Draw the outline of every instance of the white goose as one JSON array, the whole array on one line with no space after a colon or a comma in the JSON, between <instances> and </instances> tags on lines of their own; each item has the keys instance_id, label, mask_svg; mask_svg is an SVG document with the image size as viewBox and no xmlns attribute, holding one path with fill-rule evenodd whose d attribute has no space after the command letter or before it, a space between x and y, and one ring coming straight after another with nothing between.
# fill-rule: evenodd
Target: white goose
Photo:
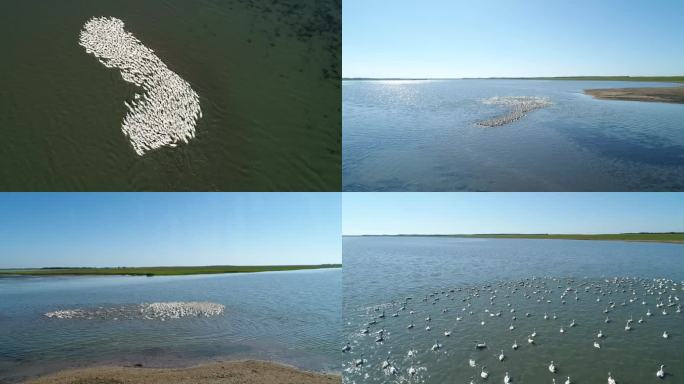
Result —
<instances>
[{"instance_id":1,"label":"white goose","mask_svg":"<svg viewBox=\"0 0 684 384\"><path fill-rule=\"evenodd\" d=\"M480 374L481 378L485 380L488 378L488 372L486 371L486 367L483 367Z\"/></svg>"},{"instance_id":2,"label":"white goose","mask_svg":"<svg viewBox=\"0 0 684 384\"><path fill-rule=\"evenodd\" d=\"M665 375L664 370L664 365L661 364L660 367L661 368L657 371L656 376L659 378L664 378Z\"/></svg>"},{"instance_id":3,"label":"white goose","mask_svg":"<svg viewBox=\"0 0 684 384\"><path fill-rule=\"evenodd\" d=\"M569 376L567 376L567 378L564 384L571 384L571 381Z\"/></svg>"},{"instance_id":4,"label":"white goose","mask_svg":"<svg viewBox=\"0 0 684 384\"><path fill-rule=\"evenodd\" d=\"M662 335L662 336L664 339L668 339L669 337L669 333L668 335L667 331L664 331Z\"/></svg>"},{"instance_id":5,"label":"white goose","mask_svg":"<svg viewBox=\"0 0 684 384\"><path fill-rule=\"evenodd\" d=\"M519 349L518 348L517 340L516 342L514 339L514 344L512 345L512 349L515 350Z\"/></svg>"},{"instance_id":6,"label":"white goose","mask_svg":"<svg viewBox=\"0 0 684 384\"><path fill-rule=\"evenodd\" d=\"M616 381L612 376L610 372L608 374L608 384L616 384Z\"/></svg>"},{"instance_id":7,"label":"white goose","mask_svg":"<svg viewBox=\"0 0 684 384\"><path fill-rule=\"evenodd\" d=\"M598 338L602 338L604 337L604 333L603 335L602 330L599 330L598 334L597 335Z\"/></svg>"},{"instance_id":8,"label":"white goose","mask_svg":"<svg viewBox=\"0 0 684 384\"><path fill-rule=\"evenodd\" d=\"M510 384L512 380L511 379L508 372L506 372L504 379L504 384Z\"/></svg>"},{"instance_id":9,"label":"white goose","mask_svg":"<svg viewBox=\"0 0 684 384\"><path fill-rule=\"evenodd\" d=\"M555 366L553 361L552 360L548 367L548 370L552 373L556 373L556 366Z\"/></svg>"},{"instance_id":10,"label":"white goose","mask_svg":"<svg viewBox=\"0 0 684 384\"><path fill-rule=\"evenodd\" d=\"M505 358L505 356L502 349L501 352L499 356L498 357L499 361L503 361Z\"/></svg>"},{"instance_id":11,"label":"white goose","mask_svg":"<svg viewBox=\"0 0 684 384\"><path fill-rule=\"evenodd\" d=\"M594 348L600 349L601 348L600 344L596 341L594 341L593 344Z\"/></svg>"}]
</instances>

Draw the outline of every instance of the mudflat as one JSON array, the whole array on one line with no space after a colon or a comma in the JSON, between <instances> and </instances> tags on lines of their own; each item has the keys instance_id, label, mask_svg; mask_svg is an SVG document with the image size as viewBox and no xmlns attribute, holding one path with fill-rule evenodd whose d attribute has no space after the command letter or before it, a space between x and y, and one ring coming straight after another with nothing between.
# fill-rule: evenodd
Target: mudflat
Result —
<instances>
[{"instance_id":1,"label":"mudflat","mask_svg":"<svg viewBox=\"0 0 684 384\"><path fill-rule=\"evenodd\" d=\"M338 375L308 372L299 370L293 367L271 362L249 360L245 361L218 362L187 368L172 369L164 368L122 367L97 367L62 371L58 373L26 381L27 384L134 384L166 384L170 383L185 384L260 384L327 384L340 383L342 378Z\"/></svg>"},{"instance_id":2,"label":"mudflat","mask_svg":"<svg viewBox=\"0 0 684 384\"><path fill-rule=\"evenodd\" d=\"M588 89L584 92L598 99L615 100L641 101L650 102L679 103L684 103L684 87L651 87L647 88L627 88L605 89Z\"/></svg>"}]
</instances>

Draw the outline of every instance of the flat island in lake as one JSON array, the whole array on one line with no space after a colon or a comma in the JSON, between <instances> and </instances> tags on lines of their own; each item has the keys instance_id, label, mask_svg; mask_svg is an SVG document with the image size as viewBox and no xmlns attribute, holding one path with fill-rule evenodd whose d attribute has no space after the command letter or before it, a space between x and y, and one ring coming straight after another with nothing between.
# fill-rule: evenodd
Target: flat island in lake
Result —
<instances>
[{"instance_id":1,"label":"flat island in lake","mask_svg":"<svg viewBox=\"0 0 684 384\"><path fill-rule=\"evenodd\" d=\"M97 268L84 267L82 268L64 268L60 267L54 268L20 269L0 269L0 275L53 276L82 275L104 275L161 276L184 275L214 274L235 273L245 273L317 269L336 268L340 268L342 264L320 264L318 265L286 265L264 266L174 266L152 267L119 267Z\"/></svg>"},{"instance_id":2,"label":"flat island in lake","mask_svg":"<svg viewBox=\"0 0 684 384\"><path fill-rule=\"evenodd\" d=\"M602 89L586 89L585 93L598 99L613 100L638 101L653 102L675 103L684 104L684 87L649 87L647 88L624 88Z\"/></svg>"},{"instance_id":3,"label":"flat island in lake","mask_svg":"<svg viewBox=\"0 0 684 384\"><path fill-rule=\"evenodd\" d=\"M94 383L107 384L126 383L135 384L139 383L154 384L178 383L207 384L231 382L243 384L262 383L267 384L282 383L322 384L338 383L342 380L339 375L315 373L299 370L293 367L270 362L249 360L243 361L217 362L188 368L174 369L131 367L100 367L69 370L25 382L31 384L49 383L54 384L81 383Z\"/></svg>"}]
</instances>

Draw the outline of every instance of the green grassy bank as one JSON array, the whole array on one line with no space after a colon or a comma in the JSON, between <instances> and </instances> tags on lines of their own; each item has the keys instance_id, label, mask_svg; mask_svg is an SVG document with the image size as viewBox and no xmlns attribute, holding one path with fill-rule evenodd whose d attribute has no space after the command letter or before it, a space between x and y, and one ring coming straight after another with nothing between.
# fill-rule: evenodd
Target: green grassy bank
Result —
<instances>
[{"instance_id":1,"label":"green grassy bank","mask_svg":"<svg viewBox=\"0 0 684 384\"><path fill-rule=\"evenodd\" d=\"M514 78L521 80L573 80L596 81L623 81L646 82L659 82L680 83L684 83L684 76L634 76L636 77L628 76L577 76L573 77L544 77L522 78Z\"/></svg>"},{"instance_id":2,"label":"green grassy bank","mask_svg":"<svg viewBox=\"0 0 684 384\"><path fill-rule=\"evenodd\" d=\"M272 266L184 266L152 267L122 267L100 268L48 268L26 269L0 269L0 275L22 275L45 276L84 275L122 275L145 276L161 276L184 275L207 274L243 273L302 270L332 268L340 268L342 264L323 264L319 265L294 265Z\"/></svg>"},{"instance_id":3,"label":"green grassy bank","mask_svg":"<svg viewBox=\"0 0 684 384\"><path fill-rule=\"evenodd\" d=\"M673 232L671 233L632 233L610 234L593 234L589 235L585 234L476 234L466 235L462 234L444 235L396 235L410 237L410 236L423 237L446 237L469 238L493 238L516 239L549 239L572 240L599 240L622 241L650 242L673 243L680 243L684 244L684 233Z\"/></svg>"}]
</instances>

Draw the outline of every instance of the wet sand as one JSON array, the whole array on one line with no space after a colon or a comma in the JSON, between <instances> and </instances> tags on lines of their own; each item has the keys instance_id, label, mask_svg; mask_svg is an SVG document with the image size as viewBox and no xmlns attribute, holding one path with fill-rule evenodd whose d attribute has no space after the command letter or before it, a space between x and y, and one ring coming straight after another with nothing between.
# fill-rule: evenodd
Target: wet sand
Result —
<instances>
[{"instance_id":1,"label":"wet sand","mask_svg":"<svg viewBox=\"0 0 684 384\"><path fill-rule=\"evenodd\" d=\"M650 88L628 88L606 89L588 89L584 92L598 99L654 102L675 103L684 103L684 87L654 87Z\"/></svg>"},{"instance_id":2,"label":"wet sand","mask_svg":"<svg viewBox=\"0 0 684 384\"><path fill-rule=\"evenodd\" d=\"M58 384L165 384L171 383L190 384L215 384L219 383L242 384L326 384L341 383L340 375L315 373L299 370L293 367L271 362L248 360L246 361L235 361L210 363L188 368L172 369L164 368L124 367L108 366L68 370L24 382L30 384L41 384L45 383Z\"/></svg>"}]
</instances>

